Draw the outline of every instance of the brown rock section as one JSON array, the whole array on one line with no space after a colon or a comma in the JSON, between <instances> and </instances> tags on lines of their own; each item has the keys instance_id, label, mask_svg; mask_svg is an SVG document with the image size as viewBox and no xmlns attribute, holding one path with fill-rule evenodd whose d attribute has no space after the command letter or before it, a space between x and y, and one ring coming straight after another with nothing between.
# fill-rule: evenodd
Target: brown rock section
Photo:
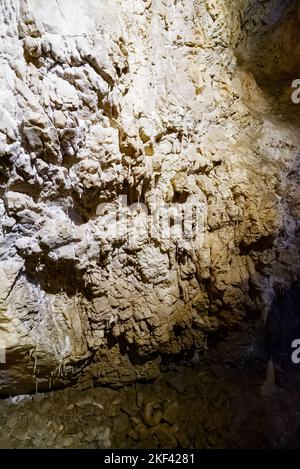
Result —
<instances>
[{"instance_id":1,"label":"brown rock section","mask_svg":"<svg viewBox=\"0 0 300 469\"><path fill-rule=\"evenodd\" d=\"M222 1L120 0L96 2L63 0L4 0L0 12L0 206L1 216L0 249L1 297L0 338L6 349L6 363L0 367L0 393L6 394L48 389L81 380L88 383L119 385L158 376L164 358L191 350L204 351L211 333L240 326L245 320L266 316L276 290L287 288L299 273L299 215L298 136L294 123L278 117L272 99L261 84L253 64L251 44L256 44L249 31L264 30L265 18L271 18L268 34L276 36L295 22L285 16L284 8L275 19L271 14L279 6L279 2ZM193 238L178 235L177 216L191 207L200 209L198 220L190 219ZM165 233L158 222L166 215L171 218L171 233ZM243 60L237 49L245 44ZM285 40L282 55L290 47ZM274 71L271 61L266 73ZM242 66L248 56L249 67ZM149 411L148 419L157 417Z\"/></svg>"}]
</instances>

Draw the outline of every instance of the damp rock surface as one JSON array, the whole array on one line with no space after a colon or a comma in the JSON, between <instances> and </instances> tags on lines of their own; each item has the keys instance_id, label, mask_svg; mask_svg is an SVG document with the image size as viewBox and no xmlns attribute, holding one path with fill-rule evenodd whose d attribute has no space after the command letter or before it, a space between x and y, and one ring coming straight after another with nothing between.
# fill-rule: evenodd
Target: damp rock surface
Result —
<instances>
[{"instance_id":1,"label":"damp rock surface","mask_svg":"<svg viewBox=\"0 0 300 469\"><path fill-rule=\"evenodd\" d=\"M188 367L183 364L173 364L173 369L152 382L145 384L139 383L120 389L114 389L101 387L85 389L73 388L41 394L17 396L0 401L0 422L2 430L0 437L0 448L106 448L149 449L262 448L299 448L299 429L300 407L299 395L294 388L277 386L273 370L274 364L270 364L257 345L253 344L249 331L240 331L230 336L222 345L211 348L209 353L196 364ZM285 382L289 378L286 371Z\"/></svg>"},{"instance_id":2,"label":"damp rock surface","mask_svg":"<svg viewBox=\"0 0 300 469\"><path fill-rule=\"evenodd\" d=\"M292 122L280 118L256 71L251 34L268 27L271 38L283 29L282 15L294 2L237 0L171 1L146 0L76 1L4 0L0 7L0 223L0 340L6 352L6 363L0 366L0 393L6 395L48 390L80 382L95 385L126 385L139 380L151 380L160 375L164 359L194 349L201 353L218 330L230 329L268 312L275 290L287 288L300 272L295 257L299 251L299 216L298 135ZM167 431L174 420L178 393L168 407L150 408L132 430L132 440L148 425L166 414L160 431L173 442L174 433ZM112 441L105 422L101 431L100 446ZM79 444L71 432L63 430L66 447ZM117 415L114 428L124 430L128 420ZM179 232L182 212L189 215L185 233ZM159 221L166 216L172 221L167 234ZM180 391L180 384L172 384L173 393ZM247 54L240 60L239 44ZM40 405L37 396L30 405ZM249 56L249 67L242 66Z\"/></svg>"}]
</instances>

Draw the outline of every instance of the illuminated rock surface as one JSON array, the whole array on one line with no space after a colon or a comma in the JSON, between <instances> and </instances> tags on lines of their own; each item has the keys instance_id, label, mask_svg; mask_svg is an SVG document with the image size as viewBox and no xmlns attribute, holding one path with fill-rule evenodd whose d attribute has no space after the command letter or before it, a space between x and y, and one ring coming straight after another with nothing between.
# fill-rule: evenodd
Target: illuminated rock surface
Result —
<instances>
[{"instance_id":1,"label":"illuminated rock surface","mask_svg":"<svg viewBox=\"0 0 300 469\"><path fill-rule=\"evenodd\" d=\"M75 383L122 385L159 376L165 357L205 350L212 336L266 316L276 291L289 288L299 273L299 227L300 197L298 167L298 136L294 117L299 110L289 99L299 54L285 28L294 29L300 8L295 2L284 12L288 2L149 0L76 1L4 0L0 12L0 150L1 242L0 249L1 289L0 338L6 349L6 364L0 367L0 390L3 396ZM150 221L164 210L188 210L192 206L201 212L194 239L176 235L176 212L168 237L156 223L150 231ZM283 90L284 113L280 116L275 95ZM275 53L271 46L278 36L285 37L283 47L279 40ZM130 231L124 231L123 220L130 220ZM275 65L277 56L282 59L279 69ZM127 204L120 205L120 197L127 198ZM285 56L292 50L290 61Z\"/></svg>"}]
</instances>

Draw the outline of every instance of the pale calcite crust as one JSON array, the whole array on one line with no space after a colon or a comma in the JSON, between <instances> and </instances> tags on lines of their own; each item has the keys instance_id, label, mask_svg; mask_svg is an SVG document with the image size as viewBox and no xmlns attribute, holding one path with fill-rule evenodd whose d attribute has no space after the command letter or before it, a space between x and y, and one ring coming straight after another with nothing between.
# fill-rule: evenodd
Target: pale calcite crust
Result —
<instances>
[{"instance_id":1,"label":"pale calcite crust","mask_svg":"<svg viewBox=\"0 0 300 469\"><path fill-rule=\"evenodd\" d=\"M208 335L220 326L231 327L245 320L249 313L266 313L276 288L286 288L298 274L298 254L299 182L297 178L297 135L292 126L277 120L270 101L257 84L251 70L237 65L236 47L244 41L246 54L247 32L240 31L246 17L251 22L255 14L258 26L274 7L275 1L263 2L212 0L79 0L3 0L0 9L0 122L1 242L0 246L1 298L0 333L6 348L7 364L0 367L0 389L3 395L68 384L78 378L98 383L119 384L157 376L162 356L176 354L194 348L205 349ZM176 209L194 204L203 208L202 223L194 240L166 236L149 228L151 214L162 204ZM121 206L121 210L131 218L130 233L113 217L120 208L120 195L135 207ZM148 213L139 210L139 201L147 207Z\"/></svg>"}]
</instances>

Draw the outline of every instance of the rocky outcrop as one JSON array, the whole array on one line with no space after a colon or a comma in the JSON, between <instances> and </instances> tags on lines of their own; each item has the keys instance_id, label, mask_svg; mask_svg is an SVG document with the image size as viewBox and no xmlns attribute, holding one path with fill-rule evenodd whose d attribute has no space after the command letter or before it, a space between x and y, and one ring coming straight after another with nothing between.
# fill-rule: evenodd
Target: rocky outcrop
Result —
<instances>
[{"instance_id":1,"label":"rocky outcrop","mask_svg":"<svg viewBox=\"0 0 300 469\"><path fill-rule=\"evenodd\" d=\"M157 376L162 358L189 350L205 350L208 336L222 328L231 328L248 319L266 316L275 290L287 288L299 273L299 214L298 137L293 123L278 117L272 100L258 79L251 31L268 24L268 34L276 34L288 2L221 1L115 0L96 2L84 0L4 0L1 5L0 34L0 98L1 282L0 336L7 359L0 369L1 394L47 389L80 380L116 385Z\"/></svg>"}]
</instances>

